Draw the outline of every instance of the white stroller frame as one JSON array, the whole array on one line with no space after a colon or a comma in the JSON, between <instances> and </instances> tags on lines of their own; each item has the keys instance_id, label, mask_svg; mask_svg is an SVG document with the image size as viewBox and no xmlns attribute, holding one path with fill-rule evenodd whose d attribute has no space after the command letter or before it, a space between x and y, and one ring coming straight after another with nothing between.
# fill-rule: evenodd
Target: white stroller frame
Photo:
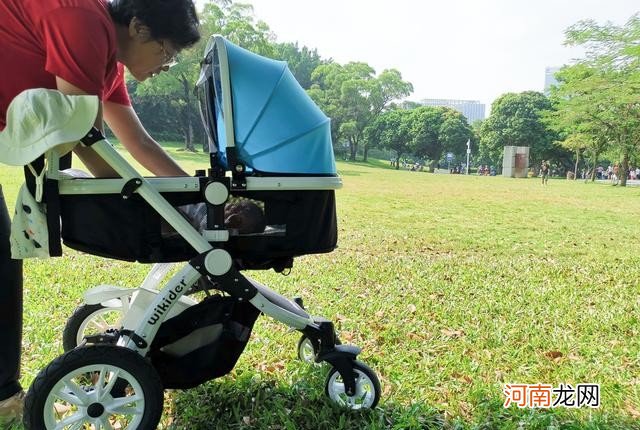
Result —
<instances>
[{"instance_id":1,"label":"white stroller frame","mask_svg":"<svg viewBox=\"0 0 640 430\"><path fill-rule=\"evenodd\" d=\"M138 188L134 191L141 196L177 231L201 254L208 253L202 262L203 266L193 267L189 264L173 276L155 298L143 315L131 315L127 311L123 324L126 329L133 330L140 339L137 343L131 339L126 343L127 347L136 351L143 355L148 351L148 342L144 339L153 339L161 322L165 320L169 312L185 293L202 275L202 270L206 270L210 276L223 276L232 271L232 258L226 250L214 248L203 236L217 236L219 241L224 241L229 236L227 231L205 231L202 235L159 193L169 192L200 191L200 181L198 177L172 178L144 178L116 151L106 139L101 139L90 146L120 175L121 179L72 179L60 178L55 162L48 162L48 177L59 176L59 195L90 194L116 194L121 192L128 181L139 181ZM295 302L281 298L292 307L286 309L273 303L266 296L274 296L272 291L252 280L250 282L256 289L255 294L249 298L239 297L240 301L246 299L263 313L298 330L302 330L315 321ZM250 191L281 190L318 190L337 189L341 187L341 180L336 177L247 177L246 189ZM229 193L227 189L222 187L220 182L211 182L203 192L211 204L225 204ZM89 301L96 303L123 296L116 290L96 290ZM154 288L153 278L148 278L146 282L148 287ZM152 318L157 309L161 312L159 321ZM244 292L248 293L252 287L244 285ZM134 322L145 322L137 327ZM240 283L236 275L233 282ZM158 272L159 266L151 270Z\"/></svg>"},{"instance_id":2,"label":"white stroller frame","mask_svg":"<svg viewBox=\"0 0 640 430\"><path fill-rule=\"evenodd\" d=\"M335 190L341 188L342 182L338 176L268 177L241 176L241 183L223 173L209 171L209 177L144 178L97 130L93 128L81 141L81 145L91 148L121 176L115 179L86 178L69 178L59 172L60 161L55 151L47 151L47 178L58 181L58 192L61 196L109 194L121 194L125 199L136 193L154 209L198 254L166 282L163 288L157 289L172 264L156 263L139 289L128 289L100 285L85 294L86 304L102 304L110 308L116 299L124 316L121 328L105 336L104 348L122 348L122 355L136 362L136 366L152 367L139 357L146 357L162 323L197 303L185 295L203 275L215 283L215 287L240 302L248 302L259 311L303 333L298 352L301 358L317 362L328 362L331 366L324 392L335 402L351 409L375 407L380 397L380 384L374 372L356 359L361 349L355 346L340 345L333 324L324 318L313 317L306 312L300 299L290 300L242 274L235 266L233 257L227 250L214 245L229 241L229 231L221 224L199 233L161 193L200 193L206 201L208 210L224 211L224 206L232 192ZM47 378L57 370L65 357L71 357L75 348L48 365L55 370L42 370L27 396L27 408L41 409L25 413L25 428L63 428L63 421L58 423L46 414L53 404L50 397L55 390L64 398L94 396L65 380L47 382ZM110 399L120 407L103 403L98 395L91 405L78 406L79 413L97 428L110 428L104 411L125 409L126 399ZM235 147L231 115L225 115L226 148ZM228 74L222 74L223 104L231 111L231 100ZM157 422L138 417L134 425L141 430L154 429ZM120 374L111 372L112 380L106 389L94 388L104 396L109 394ZM77 368L86 369L84 362L79 362ZM144 289L154 294L140 294ZM213 43L221 40L214 36ZM221 54L221 62L227 59ZM104 376L100 370L101 381Z\"/></svg>"}]
</instances>

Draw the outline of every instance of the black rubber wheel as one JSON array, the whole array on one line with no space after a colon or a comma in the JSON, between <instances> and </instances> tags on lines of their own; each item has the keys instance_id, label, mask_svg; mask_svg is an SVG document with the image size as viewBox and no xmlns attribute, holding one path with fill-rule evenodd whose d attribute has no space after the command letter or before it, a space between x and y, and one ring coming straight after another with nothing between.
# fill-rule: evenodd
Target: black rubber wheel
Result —
<instances>
[{"instance_id":1,"label":"black rubber wheel","mask_svg":"<svg viewBox=\"0 0 640 430\"><path fill-rule=\"evenodd\" d=\"M110 328L120 328L120 323L122 316L122 312L120 308L106 307L100 304L85 304L77 307L67 321L63 333L63 348L65 352L69 351L77 347L82 339L87 335L95 335L103 333Z\"/></svg>"},{"instance_id":2,"label":"black rubber wheel","mask_svg":"<svg viewBox=\"0 0 640 430\"><path fill-rule=\"evenodd\" d=\"M139 354L127 348L109 345L93 345L74 349L58 357L37 375L25 398L24 419L25 430L51 430L57 428L102 428L113 428L133 430L155 430L160 419L163 407L163 390L161 381L155 369ZM128 387L119 395L114 395L112 387L122 381L126 381Z\"/></svg>"},{"instance_id":3,"label":"black rubber wheel","mask_svg":"<svg viewBox=\"0 0 640 430\"><path fill-rule=\"evenodd\" d=\"M341 406L350 409L371 409L375 408L379 401L381 393L381 389L379 380L375 372L369 367L363 363L356 360L353 364L353 369L356 375L356 394L353 396L347 396L342 378L336 368L332 368L327 377L325 385L325 393L332 401Z\"/></svg>"}]
</instances>

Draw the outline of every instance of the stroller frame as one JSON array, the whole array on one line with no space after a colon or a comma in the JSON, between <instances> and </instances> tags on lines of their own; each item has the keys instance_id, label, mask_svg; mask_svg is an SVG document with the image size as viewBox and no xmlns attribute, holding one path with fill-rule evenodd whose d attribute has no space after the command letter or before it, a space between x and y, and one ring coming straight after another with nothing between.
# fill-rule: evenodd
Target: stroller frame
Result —
<instances>
[{"instance_id":1,"label":"stroller frame","mask_svg":"<svg viewBox=\"0 0 640 430\"><path fill-rule=\"evenodd\" d=\"M302 333L298 353L305 361L326 362L332 366L325 389L326 394L343 406L358 409L363 406L349 400L362 395L361 382L374 389L373 402L363 407L374 407L379 398L380 388L375 373L356 358L361 351L358 346L340 344L332 322L326 319L309 315L304 308L301 299L290 300L243 274L236 268L230 253L211 244L227 241L229 233L222 225L216 230L205 230L201 235L160 193L200 191L207 203L207 207L221 212L232 188L230 177L145 178L137 172L97 130L93 128L80 144L91 148L111 166L122 177L117 179L72 179L63 177L58 170L59 160L53 150L47 153L47 179L57 180L59 195L84 195L121 193L124 199L135 193L139 195L199 253L190 260L158 290L152 301L144 306L141 314L135 302L143 295L131 296L133 289L119 289L102 294L96 290L92 299L103 302L119 297L124 313L121 329L111 330L90 340L100 356L116 352L109 348L123 349L118 355L140 361L146 356L162 323L175 315L174 307L189 297L183 297L200 278L206 277L213 282L214 288L224 292L239 302L248 302L260 312ZM248 177L240 190L322 190L339 188L342 182L336 177ZM42 419L42 414L50 403L48 399L50 387L45 380L51 372L46 367L37 377L26 398L25 429L58 428ZM161 265L156 264L140 289L157 285L159 281L150 279L153 272L163 272ZM86 347L84 343L50 363L49 367L53 367L78 350ZM159 412L150 425L137 423L136 428L143 430L154 428L159 418ZM329 389L331 383L347 396L347 401L334 399L341 394ZM303 347L312 348L312 355L308 357L301 356ZM78 388L64 388L72 396ZM131 302L126 304L127 296L131 297ZM137 358L125 351L134 352ZM96 424L98 428L110 428Z\"/></svg>"},{"instance_id":2,"label":"stroller frame","mask_svg":"<svg viewBox=\"0 0 640 430\"><path fill-rule=\"evenodd\" d=\"M94 127L79 143L91 149L116 171L120 178L69 178L59 172L60 160L54 149L46 153L46 192L58 193L52 200L56 201L59 196L120 195L126 200L137 194L195 251L181 269L156 290L169 267L157 263L137 290L100 286L85 293L86 305L104 305L119 300L124 317L120 326L99 335L87 337L85 341L56 359L37 376L26 398L25 429L78 428L84 420L98 429L112 427L106 414L134 414L126 428L150 430L156 427L162 410L162 383L154 367L152 344L164 322L171 323L191 306L199 306L187 296L202 277L208 280L207 289L219 290L229 295L224 298L250 308L239 307L249 313L262 313L302 333L298 348L298 356L306 361L327 362L332 366L327 378L325 392L332 400L345 407L355 409L375 407L380 397L380 386L377 376L369 367L357 360L361 348L351 345L342 345L330 320L308 314L301 299L288 299L240 272L248 266L240 265L224 244L230 240L230 232L224 225L225 205L231 195L253 195L257 192L329 191L342 188L342 180L334 174L299 175L291 174L246 175L245 165L237 156L232 117L233 108L225 42L221 36L213 36L209 44L198 85L211 80L204 70L212 65L212 49L220 50L222 109L232 114L224 115L225 147L229 168L221 167L218 148L210 148L211 167L206 175L197 172L195 177L145 178ZM179 212L165 195L173 194L198 195L198 201L206 203L207 215L206 229L201 233ZM77 406L77 412L59 421L50 413L56 397ZM90 390L71 381L70 370L98 377L89 379ZM61 225L53 203L47 214L49 226ZM136 394L134 400L127 397L121 381L128 382ZM334 241L330 249L320 247L314 252L326 252L336 246ZM208 111L202 114L206 123L212 120ZM305 253L293 251L287 258ZM218 139L208 130L210 140ZM136 293L151 290L153 295ZM143 397L142 404L137 399L141 392ZM58 246L52 255L61 253ZM330 162L335 166L331 152Z\"/></svg>"},{"instance_id":3,"label":"stroller frame","mask_svg":"<svg viewBox=\"0 0 640 430\"><path fill-rule=\"evenodd\" d=\"M241 301L246 300L263 313L304 333L319 347L318 361L327 361L337 368L345 370L344 379L348 394L355 391L355 382L348 371L348 361L355 359L361 349L353 346L335 345L335 333L332 323L323 319L313 319L299 304L284 297L242 274L233 266L231 257L226 250L214 248L159 192L199 191L200 187L200 178L143 178L102 136L95 128L89 134L89 139L83 139L83 145L91 147L120 175L122 179L61 179L59 188L60 194L96 194L120 192L129 184L134 183L136 187L135 192L147 201L199 254L174 275L161 290L142 317L133 315L123 322L128 340L120 340L119 344L135 351L144 356L148 351L150 342L176 302L203 276L208 276L225 292ZM248 177L246 185L246 190L285 190L334 189L340 186L340 179L333 177L254 178ZM218 207L223 208L226 198L220 184L229 183L224 178L211 181L203 192L206 198L217 199ZM216 236L223 241L229 235L226 230L204 231L209 237ZM50 162L48 169L53 175L56 163ZM142 322L138 327L131 326L131 320ZM208 193L209 186L216 189ZM215 192L223 195L213 196Z\"/></svg>"}]
</instances>

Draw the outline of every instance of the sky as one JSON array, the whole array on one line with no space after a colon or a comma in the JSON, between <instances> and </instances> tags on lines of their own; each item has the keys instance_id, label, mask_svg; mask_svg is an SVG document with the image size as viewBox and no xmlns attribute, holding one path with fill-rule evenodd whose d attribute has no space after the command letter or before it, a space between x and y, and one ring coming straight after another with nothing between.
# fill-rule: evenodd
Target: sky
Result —
<instances>
[{"instance_id":1,"label":"sky","mask_svg":"<svg viewBox=\"0 0 640 430\"><path fill-rule=\"evenodd\" d=\"M638 0L356 0L244 0L239 2L253 4L256 19L265 21L280 42L298 42L300 46L315 47L323 58L331 58L342 64L352 61L366 62L379 73L393 67L401 72L403 79L413 84L414 92L408 99L415 101L427 98L478 100L490 107L491 102L503 93L531 90L542 91L544 86L545 68L567 64L583 55L580 49L563 46L565 29L581 20L592 19L601 24L609 21L620 26L640 10Z\"/></svg>"}]
</instances>

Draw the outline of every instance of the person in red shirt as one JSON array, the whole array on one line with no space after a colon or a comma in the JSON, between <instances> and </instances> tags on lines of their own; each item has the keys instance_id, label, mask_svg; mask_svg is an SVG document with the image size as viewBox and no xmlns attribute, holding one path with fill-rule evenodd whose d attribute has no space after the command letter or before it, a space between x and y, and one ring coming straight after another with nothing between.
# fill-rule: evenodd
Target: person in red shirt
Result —
<instances>
[{"instance_id":1,"label":"person in red shirt","mask_svg":"<svg viewBox=\"0 0 640 430\"><path fill-rule=\"evenodd\" d=\"M186 174L144 129L130 103L124 79L124 67L140 82L167 70L174 62L178 52L196 43L200 37L198 20L193 0L0 0L0 28L2 77L0 81L0 130L4 129L7 109L12 99L22 91L32 88L56 89L69 95L86 94L98 96L102 102L95 126L103 130L103 118L127 151L149 171L161 176L181 176ZM22 409L22 388L19 383L19 373L22 325L22 262L10 259L9 236L9 220L0 185L0 346L0 428L11 419L19 419ZM78 146L73 150L95 176L116 176L115 172L89 148Z\"/></svg>"}]
</instances>

